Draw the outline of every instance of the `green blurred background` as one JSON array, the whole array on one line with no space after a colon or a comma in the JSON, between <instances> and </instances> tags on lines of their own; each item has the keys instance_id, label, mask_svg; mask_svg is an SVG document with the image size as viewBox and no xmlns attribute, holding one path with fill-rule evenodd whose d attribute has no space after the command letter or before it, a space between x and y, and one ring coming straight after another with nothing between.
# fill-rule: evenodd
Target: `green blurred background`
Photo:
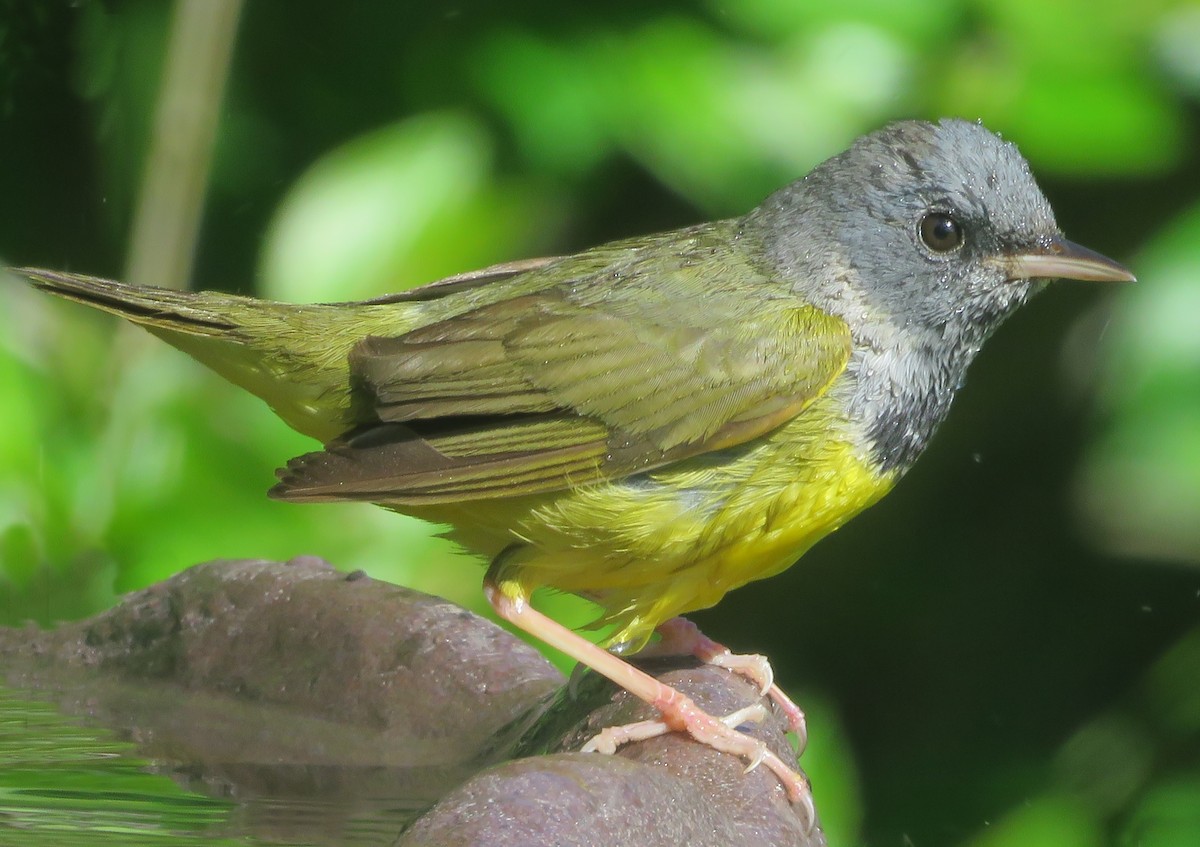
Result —
<instances>
[{"instance_id":1,"label":"green blurred background","mask_svg":"<svg viewBox=\"0 0 1200 847\"><path fill-rule=\"evenodd\" d=\"M218 122L194 262L182 278L156 280L303 301L368 297L497 261L580 249L602 241L739 213L860 135L895 117L979 117L1027 154L1069 237L1130 264L1141 281L1117 289L1062 283L1016 317L989 344L935 445L895 492L780 577L743 589L695 619L712 635L739 650L768 653L784 686L810 711L811 747L805 758L834 845L1142 845L1192 847L1200 843L1200 3L1049 0L618 2L320 3L250 0L242 11ZM139 331L3 279L0 288L0 624L51 624L101 611L124 594L207 558L315 555L479 607L479 567L413 521L368 507L303 507L266 501L274 467L312 445L289 431L263 406ZM175 7L162 1L0 2L0 261L123 277L153 123ZM587 620L582 604L549 598L567 620Z\"/></svg>"}]
</instances>

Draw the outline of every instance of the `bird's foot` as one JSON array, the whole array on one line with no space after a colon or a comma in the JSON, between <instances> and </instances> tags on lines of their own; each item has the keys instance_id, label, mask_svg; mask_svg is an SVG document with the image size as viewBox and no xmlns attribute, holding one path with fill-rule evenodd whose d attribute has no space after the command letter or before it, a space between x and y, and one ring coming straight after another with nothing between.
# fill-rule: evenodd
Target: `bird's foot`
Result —
<instances>
[{"instance_id":1,"label":"bird's foot","mask_svg":"<svg viewBox=\"0 0 1200 847\"><path fill-rule=\"evenodd\" d=\"M485 594L499 616L591 668L659 712L660 719L604 730L584 746L582 750L612 753L622 744L678 731L685 732L697 741L719 751L733 754L748 760L750 770L762 763L778 777L790 801L799 806L806 828L811 832L816 822L814 804L808 780L786 763L761 742L735 729L748 720L761 720L767 713L761 702L718 719L699 708L692 699L628 663L616 655L590 642L533 608L521 586L503 581L494 572L504 560L499 557L485 579Z\"/></svg>"},{"instance_id":2,"label":"bird's foot","mask_svg":"<svg viewBox=\"0 0 1200 847\"><path fill-rule=\"evenodd\" d=\"M719 751L739 756L748 762L745 772L750 772L761 764L771 770L780 781L790 801L800 807L807 828L811 830L816 818L810 784L807 779L760 741L736 729L748 722L760 722L767 716L766 708L760 703L753 704L720 718L715 717L700 709L692 699L668 687L673 696L653 704L663 713L661 718L605 728L582 747L581 751L612 754L622 745L637 741L642 741L678 731L688 734L696 741Z\"/></svg>"},{"instance_id":3,"label":"bird's foot","mask_svg":"<svg viewBox=\"0 0 1200 847\"><path fill-rule=\"evenodd\" d=\"M728 648L704 635L695 624L683 617L676 617L665 622L657 628L661 640L642 651L641 655L692 655L706 663L727 669L750 680L758 687L761 695L769 697L779 708L788 722L789 728L798 736L798 750L803 751L808 740L804 713L793 700L774 683L773 670L766 657L758 654L734 654Z\"/></svg>"}]
</instances>

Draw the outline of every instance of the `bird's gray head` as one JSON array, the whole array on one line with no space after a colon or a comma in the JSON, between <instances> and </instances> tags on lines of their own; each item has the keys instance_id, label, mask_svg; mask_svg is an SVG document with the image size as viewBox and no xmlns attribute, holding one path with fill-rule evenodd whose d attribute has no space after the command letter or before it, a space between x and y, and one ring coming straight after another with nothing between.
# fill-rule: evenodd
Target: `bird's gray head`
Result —
<instances>
[{"instance_id":1,"label":"bird's gray head","mask_svg":"<svg viewBox=\"0 0 1200 847\"><path fill-rule=\"evenodd\" d=\"M759 245L768 275L789 285L791 294L847 321L856 340L845 389L848 420L859 423L867 446L883 469L901 471L913 463L946 413L969 364L988 334L1050 277L1092 280L1133 280L1132 274L1113 261L1063 239L1048 204L1016 147L976 124L955 119L937 123L899 122L860 139L845 152L821 164L805 178L775 193L743 220L742 237Z\"/></svg>"},{"instance_id":2,"label":"bird's gray head","mask_svg":"<svg viewBox=\"0 0 1200 847\"><path fill-rule=\"evenodd\" d=\"M746 219L752 229L763 234L767 256L800 294L849 319L852 326L885 323L906 333L937 336L974 347L1049 277L1063 276L1087 279L1130 278L1120 266L1063 239L1049 205L1016 147L978 124L958 119L938 122L900 121L859 139L847 151L824 162L803 179L775 193Z\"/></svg>"}]
</instances>

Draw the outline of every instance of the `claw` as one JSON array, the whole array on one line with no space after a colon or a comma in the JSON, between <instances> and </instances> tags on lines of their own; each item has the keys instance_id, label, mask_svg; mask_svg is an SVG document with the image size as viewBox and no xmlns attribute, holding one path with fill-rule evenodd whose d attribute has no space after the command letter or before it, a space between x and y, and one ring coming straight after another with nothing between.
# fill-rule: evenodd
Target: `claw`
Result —
<instances>
[{"instance_id":1,"label":"claw","mask_svg":"<svg viewBox=\"0 0 1200 847\"><path fill-rule=\"evenodd\" d=\"M753 654L734 654L727 648L704 635L695 624L682 617L677 617L663 623L656 629L660 636L659 642L642 651L642 655L673 655L677 654L692 655L704 662L716 665L748 678L759 687L760 696L768 696L780 708L787 720L789 729L798 736L800 752L806 747L807 736L804 712L774 683L772 667L765 656Z\"/></svg>"},{"instance_id":2,"label":"claw","mask_svg":"<svg viewBox=\"0 0 1200 847\"><path fill-rule=\"evenodd\" d=\"M594 752L609 755L614 755L618 746L607 729L602 731L588 741L581 749L582 752Z\"/></svg>"},{"instance_id":3,"label":"claw","mask_svg":"<svg viewBox=\"0 0 1200 847\"><path fill-rule=\"evenodd\" d=\"M758 684L759 688L759 696L766 696L774 686L773 669L765 656L754 654L733 654L728 649L704 659L709 663L737 673Z\"/></svg>"},{"instance_id":4,"label":"claw","mask_svg":"<svg viewBox=\"0 0 1200 847\"><path fill-rule=\"evenodd\" d=\"M580 748L582 752L594 752L610 755L615 754L617 748L625 744L657 737L671 733L672 729L663 720L647 720L623 725L605 728Z\"/></svg>"},{"instance_id":5,"label":"claw","mask_svg":"<svg viewBox=\"0 0 1200 847\"><path fill-rule=\"evenodd\" d=\"M720 718L721 723L730 728L735 730L744 723L761 723L766 717L768 713L766 707L761 703L755 703Z\"/></svg>"},{"instance_id":6,"label":"claw","mask_svg":"<svg viewBox=\"0 0 1200 847\"><path fill-rule=\"evenodd\" d=\"M678 725L695 740L716 750L736 755L748 761L744 773L748 773L764 764L777 776L791 803L801 806L807 828L810 832L816 820L809 782L760 741L737 730L742 724L764 720L768 709L761 703L755 703L720 718L715 718L703 711L689 698L677 693L669 702L656 704L664 714L665 720L649 720L604 729L581 747L582 751L611 754L622 745L665 735L675 731L671 725Z\"/></svg>"},{"instance_id":7,"label":"claw","mask_svg":"<svg viewBox=\"0 0 1200 847\"><path fill-rule=\"evenodd\" d=\"M749 720L760 720L766 713L761 703L738 711L722 720L703 711L689 698L547 617L529 604L527 591L518 583L503 579L503 554L494 561L485 578L485 594L499 616L598 672L659 711L662 718L604 730L584 745L584 751L612 754L621 744L678 731L684 732L700 743L719 751L733 754L749 761L752 768L763 764L777 776L791 802L802 807L807 827L811 832L816 820L808 781L795 770L795 760L789 765L758 741L728 725L726 720L737 726ZM675 627L695 634L696 656L704 658L700 651L716 654L729 652L705 638L688 622L679 619L682 623ZM770 695L778 702L789 704L793 713L793 726L804 723L799 709L772 685Z\"/></svg>"},{"instance_id":8,"label":"claw","mask_svg":"<svg viewBox=\"0 0 1200 847\"><path fill-rule=\"evenodd\" d=\"M748 774L758 767L763 761L767 752L766 746L760 742L760 746L755 755L750 760L743 772L744 774Z\"/></svg>"}]
</instances>

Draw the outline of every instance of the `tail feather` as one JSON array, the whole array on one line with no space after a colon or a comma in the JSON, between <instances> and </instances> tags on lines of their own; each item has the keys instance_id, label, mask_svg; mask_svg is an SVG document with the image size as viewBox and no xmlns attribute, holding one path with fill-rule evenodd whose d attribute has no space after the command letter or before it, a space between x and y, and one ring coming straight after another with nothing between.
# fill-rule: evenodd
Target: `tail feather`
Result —
<instances>
[{"instance_id":1,"label":"tail feather","mask_svg":"<svg viewBox=\"0 0 1200 847\"><path fill-rule=\"evenodd\" d=\"M217 292L196 292L131 285L75 273L29 268L12 269L43 291L129 319L196 359L230 381L264 400L295 430L327 442L354 425L347 354L364 333L350 314L332 306L296 306Z\"/></svg>"},{"instance_id":2,"label":"tail feather","mask_svg":"<svg viewBox=\"0 0 1200 847\"><path fill-rule=\"evenodd\" d=\"M12 272L25 277L37 288L63 298L115 314L143 326L165 328L198 335L220 335L235 331L239 324L228 315L228 301L224 313L220 310L221 301L245 299L227 295L128 285L101 278L67 272L30 268L15 268Z\"/></svg>"}]
</instances>

